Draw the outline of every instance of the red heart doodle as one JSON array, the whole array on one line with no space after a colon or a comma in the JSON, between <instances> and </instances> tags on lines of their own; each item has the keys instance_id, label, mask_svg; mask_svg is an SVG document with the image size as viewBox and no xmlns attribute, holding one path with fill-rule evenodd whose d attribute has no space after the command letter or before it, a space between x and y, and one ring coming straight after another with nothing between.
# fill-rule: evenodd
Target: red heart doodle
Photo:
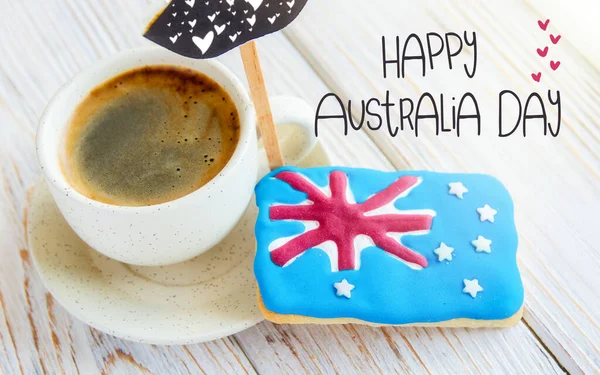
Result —
<instances>
[{"instance_id":1,"label":"red heart doodle","mask_svg":"<svg viewBox=\"0 0 600 375\"><path fill-rule=\"evenodd\" d=\"M557 44L560 40L561 39L561 35L554 36L553 34L550 34L550 39L553 44Z\"/></svg>"},{"instance_id":2,"label":"red heart doodle","mask_svg":"<svg viewBox=\"0 0 600 375\"><path fill-rule=\"evenodd\" d=\"M541 29L545 31L546 30L548 25L550 21L548 18L545 22L543 22L540 20L538 20L538 24Z\"/></svg>"},{"instance_id":3,"label":"red heart doodle","mask_svg":"<svg viewBox=\"0 0 600 375\"><path fill-rule=\"evenodd\" d=\"M546 56L548 52L548 46L546 46L543 50L539 48L537 50L538 55L542 57L546 57Z\"/></svg>"},{"instance_id":4,"label":"red heart doodle","mask_svg":"<svg viewBox=\"0 0 600 375\"><path fill-rule=\"evenodd\" d=\"M532 73L531 75L534 81L539 82L540 82L542 73L540 72L539 72L536 74Z\"/></svg>"},{"instance_id":5,"label":"red heart doodle","mask_svg":"<svg viewBox=\"0 0 600 375\"><path fill-rule=\"evenodd\" d=\"M556 62L552 60L550 63L550 66L552 70L556 71L559 67L561 64L561 62L560 61L556 61Z\"/></svg>"}]
</instances>

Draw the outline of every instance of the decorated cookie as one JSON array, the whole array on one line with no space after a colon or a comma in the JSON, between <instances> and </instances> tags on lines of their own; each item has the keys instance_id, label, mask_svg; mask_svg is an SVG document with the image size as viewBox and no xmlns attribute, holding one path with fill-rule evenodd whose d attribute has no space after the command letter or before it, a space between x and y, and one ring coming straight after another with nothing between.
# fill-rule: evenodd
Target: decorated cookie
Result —
<instances>
[{"instance_id":1,"label":"decorated cookie","mask_svg":"<svg viewBox=\"0 0 600 375\"><path fill-rule=\"evenodd\" d=\"M355 323L403 325L466 326L504 326L516 323L521 318L524 294L516 259L518 240L513 214L513 203L508 192L498 180L486 175L437 173L420 171L382 172L373 170L333 167L304 169L285 167L271 172L256 185L256 197L259 213L256 225L257 251L255 261L255 273L259 289L259 305L266 319L280 323Z\"/></svg>"}]
</instances>

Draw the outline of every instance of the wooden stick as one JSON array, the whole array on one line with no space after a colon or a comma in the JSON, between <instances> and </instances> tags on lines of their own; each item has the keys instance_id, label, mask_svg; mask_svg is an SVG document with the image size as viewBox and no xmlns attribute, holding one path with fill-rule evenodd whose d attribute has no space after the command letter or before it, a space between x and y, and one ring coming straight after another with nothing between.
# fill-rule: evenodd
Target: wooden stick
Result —
<instances>
[{"instance_id":1,"label":"wooden stick","mask_svg":"<svg viewBox=\"0 0 600 375\"><path fill-rule=\"evenodd\" d=\"M265 84L255 43L253 40L240 47L241 54L245 69L250 89L251 96L254 103L258 124L269 163L270 170L273 170L284 165L284 160L280 149L275 126L272 115Z\"/></svg>"}]
</instances>

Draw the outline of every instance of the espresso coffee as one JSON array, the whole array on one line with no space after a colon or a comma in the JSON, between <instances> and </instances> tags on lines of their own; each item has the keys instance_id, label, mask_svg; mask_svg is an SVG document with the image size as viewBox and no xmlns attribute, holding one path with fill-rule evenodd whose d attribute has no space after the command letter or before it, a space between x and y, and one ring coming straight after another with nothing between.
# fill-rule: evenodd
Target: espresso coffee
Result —
<instances>
[{"instance_id":1,"label":"espresso coffee","mask_svg":"<svg viewBox=\"0 0 600 375\"><path fill-rule=\"evenodd\" d=\"M96 87L76 108L66 135L65 152L62 158L63 172L72 186L80 193L94 200L120 206L139 206L159 204L180 198L202 187L219 173L232 157L238 143L240 131L240 122L236 106L227 92L208 76L190 69L171 66L149 66L126 72Z\"/></svg>"}]
</instances>

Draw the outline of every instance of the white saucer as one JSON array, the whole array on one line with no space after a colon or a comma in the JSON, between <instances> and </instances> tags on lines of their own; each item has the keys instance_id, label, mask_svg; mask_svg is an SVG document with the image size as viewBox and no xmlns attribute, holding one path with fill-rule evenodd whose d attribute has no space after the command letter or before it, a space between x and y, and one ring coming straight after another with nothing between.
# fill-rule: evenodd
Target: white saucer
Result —
<instances>
[{"instance_id":1,"label":"white saucer","mask_svg":"<svg viewBox=\"0 0 600 375\"><path fill-rule=\"evenodd\" d=\"M41 181L32 190L28 219L28 231L29 245L36 268L48 290L65 309L80 320L99 330L124 339L151 344L189 344L212 340L236 333L256 324L263 319L258 310L253 269L253 256L255 251L254 230L256 208L253 201L232 233L216 247L192 260L172 266L156 267L144 267L130 266L110 259L96 252L79 239L64 220L54 202L45 183ZM319 143L316 148L301 164L306 167L330 164L329 159ZM262 175L267 172L263 166Z\"/></svg>"}]
</instances>

